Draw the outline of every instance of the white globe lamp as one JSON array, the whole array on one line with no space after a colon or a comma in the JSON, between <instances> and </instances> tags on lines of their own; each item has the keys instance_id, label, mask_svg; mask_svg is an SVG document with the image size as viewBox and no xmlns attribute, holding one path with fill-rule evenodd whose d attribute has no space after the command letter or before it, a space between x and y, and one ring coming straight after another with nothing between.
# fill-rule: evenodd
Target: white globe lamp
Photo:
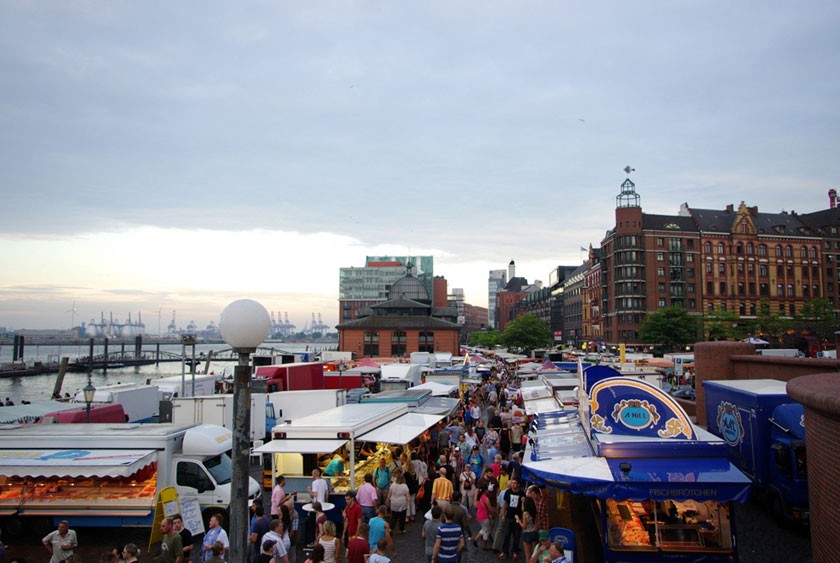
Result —
<instances>
[{"instance_id":1,"label":"white globe lamp","mask_svg":"<svg viewBox=\"0 0 840 563\"><path fill-rule=\"evenodd\" d=\"M270 329L270 317L268 312L259 302L249 299L240 299L229 304L221 314L219 331L224 341L236 351L246 351L253 352L268 337Z\"/></svg>"}]
</instances>

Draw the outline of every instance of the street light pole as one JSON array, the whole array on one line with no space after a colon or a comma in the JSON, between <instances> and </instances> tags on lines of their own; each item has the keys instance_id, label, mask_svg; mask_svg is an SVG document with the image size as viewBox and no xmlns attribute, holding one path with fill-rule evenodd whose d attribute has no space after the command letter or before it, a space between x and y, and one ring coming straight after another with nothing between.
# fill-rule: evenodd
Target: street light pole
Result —
<instances>
[{"instance_id":1,"label":"street light pole","mask_svg":"<svg viewBox=\"0 0 840 563\"><path fill-rule=\"evenodd\" d=\"M230 518L230 560L239 562L248 560L248 539L250 528L248 514L250 456L250 434L251 384L250 356L269 334L270 324L269 314L261 304L253 300L243 299L229 304L221 314L220 325L221 336L240 357L234 372L233 436Z\"/></svg>"},{"instance_id":2,"label":"street light pole","mask_svg":"<svg viewBox=\"0 0 840 563\"><path fill-rule=\"evenodd\" d=\"M91 374L89 371L87 385L83 388L83 392L84 400L86 404L86 422L90 424L90 416L91 404L95 397L96 388L93 385L91 379Z\"/></svg>"}]
</instances>

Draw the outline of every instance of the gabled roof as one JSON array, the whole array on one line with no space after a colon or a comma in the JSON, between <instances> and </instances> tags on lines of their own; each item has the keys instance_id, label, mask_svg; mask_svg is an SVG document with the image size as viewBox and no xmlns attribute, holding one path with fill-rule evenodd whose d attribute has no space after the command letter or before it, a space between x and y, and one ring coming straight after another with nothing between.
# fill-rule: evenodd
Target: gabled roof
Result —
<instances>
[{"instance_id":1,"label":"gabled roof","mask_svg":"<svg viewBox=\"0 0 840 563\"><path fill-rule=\"evenodd\" d=\"M831 234L827 230L828 227L840 227L840 207L836 208L828 209L810 213L799 215L800 220L813 228L822 230L824 235Z\"/></svg>"},{"instance_id":2,"label":"gabled roof","mask_svg":"<svg viewBox=\"0 0 840 563\"><path fill-rule=\"evenodd\" d=\"M691 217L675 215L667 215L643 214L642 227L646 230L663 230L679 232L698 232L697 226Z\"/></svg>"},{"instance_id":3,"label":"gabled roof","mask_svg":"<svg viewBox=\"0 0 840 563\"><path fill-rule=\"evenodd\" d=\"M808 226L801 221L799 215L788 213L769 213L755 212L749 214L759 235L804 236L813 236L806 231ZM690 208L690 212L701 232L712 232L731 233L738 211L699 209Z\"/></svg>"},{"instance_id":4,"label":"gabled roof","mask_svg":"<svg viewBox=\"0 0 840 563\"><path fill-rule=\"evenodd\" d=\"M384 309L407 309L405 308L414 309L418 308L431 309L430 305L423 303L404 297L397 297L399 298L392 299L371 305L370 307L375 310Z\"/></svg>"},{"instance_id":5,"label":"gabled roof","mask_svg":"<svg viewBox=\"0 0 840 563\"><path fill-rule=\"evenodd\" d=\"M372 316L353 320L337 325L337 329L378 330L461 330L461 326L455 323L427 316Z\"/></svg>"}]
</instances>

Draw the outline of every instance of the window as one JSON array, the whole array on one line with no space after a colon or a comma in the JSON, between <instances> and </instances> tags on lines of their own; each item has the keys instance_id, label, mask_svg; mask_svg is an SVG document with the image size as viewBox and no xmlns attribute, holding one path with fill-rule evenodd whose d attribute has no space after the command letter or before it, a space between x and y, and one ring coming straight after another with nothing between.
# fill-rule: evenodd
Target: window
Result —
<instances>
[{"instance_id":1,"label":"window","mask_svg":"<svg viewBox=\"0 0 840 563\"><path fill-rule=\"evenodd\" d=\"M782 257L782 247L778 245L776 246L775 247L775 256L778 257Z\"/></svg>"},{"instance_id":2,"label":"window","mask_svg":"<svg viewBox=\"0 0 840 563\"><path fill-rule=\"evenodd\" d=\"M693 263L694 261L694 254L687 254L686 257L686 262L689 263Z\"/></svg>"},{"instance_id":3,"label":"window","mask_svg":"<svg viewBox=\"0 0 840 563\"><path fill-rule=\"evenodd\" d=\"M808 252L807 247L803 246L802 246L800 250L800 257L804 259L808 257Z\"/></svg>"},{"instance_id":4,"label":"window","mask_svg":"<svg viewBox=\"0 0 840 563\"><path fill-rule=\"evenodd\" d=\"M750 316L756 316L756 307L755 303L751 303L749 307L750 309Z\"/></svg>"},{"instance_id":5,"label":"window","mask_svg":"<svg viewBox=\"0 0 840 563\"><path fill-rule=\"evenodd\" d=\"M718 265L718 270L719 274L725 274L725 263L721 262Z\"/></svg>"},{"instance_id":6,"label":"window","mask_svg":"<svg viewBox=\"0 0 840 563\"><path fill-rule=\"evenodd\" d=\"M748 288L749 286L749 295L754 296L756 292L756 286L754 282L750 282Z\"/></svg>"},{"instance_id":7,"label":"window","mask_svg":"<svg viewBox=\"0 0 840 563\"><path fill-rule=\"evenodd\" d=\"M722 243L718 243L717 248L717 253L719 254L723 254L724 252L724 244Z\"/></svg>"},{"instance_id":8,"label":"window","mask_svg":"<svg viewBox=\"0 0 840 563\"><path fill-rule=\"evenodd\" d=\"M713 282L709 281L710 282L706 282L706 293L711 296L714 292L714 286Z\"/></svg>"},{"instance_id":9,"label":"window","mask_svg":"<svg viewBox=\"0 0 840 563\"><path fill-rule=\"evenodd\" d=\"M784 288L783 284L779 283L778 285L777 283L777 290L776 295L782 297L784 296Z\"/></svg>"},{"instance_id":10,"label":"window","mask_svg":"<svg viewBox=\"0 0 840 563\"><path fill-rule=\"evenodd\" d=\"M739 280L738 285L738 294L741 295L745 295L745 286L744 282L740 282Z\"/></svg>"},{"instance_id":11,"label":"window","mask_svg":"<svg viewBox=\"0 0 840 563\"><path fill-rule=\"evenodd\" d=\"M664 292L666 288L664 283L660 283L659 282L658 287L659 292Z\"/></svg>"},{"instance_id":12,"label":"window","mask_svg":"<svg viewBox=\"0 0 840 563\"><path fill-rule=\"evenodd\" d=\"M374 331L366 331L364 334L364 344L363 351L364 357L379 357L379 333Z\"/></svg>"},{"instance_id":13,"label":"window","mask_svg":"<svg viewBox=\"0 0 840 563\"><path fill-rule=\"evenodd\" d=\"M707 304L707 308L709 312L714 312L714 303L710 302Z\"/></svg>"},{"instance_id":14,"label":"window","mask_svg":"<svg viewBox=\"0 0 840 563\"><path fill-rule=\"evenodd\" d=\"M767 246L764 244L760 244L758 248L758 252L759 256L767 256Z\"/></svg>"},{"instance_id":15,"label":"window","mask_svg":"<svg viewBox=\"0 0 840 563\"><path fill-rule=\"evenodd\" d=\"M786 265L786 273L789 278L792 278L794 274L793 266L792 265L788 265L787 267Z\"/></svg>"},{"instance_id":16,"label":"window","mask_svg":"<svg viewBox=\"0 0 840 563\"><path fill-rule=\"evenodd\" d=\"M810 297L810 288L808 284L803 284L803 296L807 298Z\"/></svg>"},{"instance_id":17,"label":"window","mask_svg":"<svg viewBox=\"0 0 840 563\"><path fill-rule=\"evenodd\" d=\"M665 303L666 303L665 299L659 299L658 301L658 305L660 308L664 308L666 306Z\"/></svg>"},{"instance_id":18,"label":"window","mask_svg":"<svg viewBox=\"0 0 840 563\"><path fill-rule=\"evenodd\" d=\"M776 270L776 274L779 278L783 277L784 273L784 267L781 265L777 265Z\"/></svg>"},{"instance_id":19,"label":"window","mask_svg":"<svg viewBox=\"0 0 840 563\"><path fill-rule=\"evenodd\" d=\"M789 307L789 314L792 318L795 314L795 306L794 304L790 304Z\"/></svg>"},{"instance_id":20,"label":"window","mask_svg":"<svg viewBox=\"0 0 840 563\"><path fill-rule=\"evenodd\" d=\"M707 242L704 243L704 252L707 254L711 254L712 250L711 249L711 243L707 241Z\"/></svg>"},{"instance_id":21,"label":"window","mask_svg":"<svg viewBox=\"0 0 840 563\"><path fill-rule=\"evenodd\" d=\"M809 272L810 272L808 267L803 267L802 270L802 274L803 278L808 278L809 276Z\"/></svg>"},{"instance_id":22,"label":"window","mask_svg":"<svg viewBox=\"0 0 840 563\"><path fill-rule=\"evenodd\" d=\"M658 237L656 239L656 246L661 247L665 246L664 245L664 238Z\"/></svg>"},{"instance_id":23,"label":"window","mask_svg":"<svg viewBox=\"0 0 840 563\"><path fill-rule=\"evenodd\" d=\"M719 282L719 291L720 295L726 295L727 291L726 284L726 282Z\"/></svg>"},{"instance_id":24,"label":"window","mask_svg":"<svg viewBox=\"0 0 840 563\"><path fill-rule=\"evenodd\" d=\"M753 274L755 273L755 266L752 262L747 265L747 269L748 273Z\"/></svg>"},{"instance_id":25,"label":"window","mask_svg":"<svg viewBox=\"0 0 840 563\"><path fill-rule=\"evenodd\" d=\"M739 315L744 316L746 315L746 307L744 303L740 303L739 306Z\"/></svg>"},{"instance_id":26,"label":"window","mask_svg":"<svg viewBox=\"0 0 840 563\"><path fill-rule=\"evenodd\" d=\"M212 482L205 472L197 463L185 461L179 461L177 466L176 475L176 485L187 487L195 489L199 494L209 490L214 490L215 488Z\"/></svg>"},{"instance_id":27,"label":"window","mask_svg":"<svg viewBox=\"0 0 840 563\"><path fill-rule=\"evenodd\" d=\"M687 293L691 294L695 293L695 284L691 283L690 283L688 284L687 285Z\"/></svg>"},{"instance_id":28,"label":"window","mask_svg":"<svg viewBox=\"0 0 840 563\"><path fill-rule=\"evenodd\" d=\"M434 332L428 331L421 331L419 334L419 345L418 350L422 352L434 352Z\"/></svg>"},{"instance_id":29,"label":"window","mask_svg":"<svg viewBox=\"0 0 840 563\"><path fill-rule=\"evenodd\" d=\"M739 274L743 274L745 270L744 263L740 262L737 265L737 271Z\"/></svg>"},{"instance_id":30,"label":"window","mask_svg":"<svg viewBox=\"0 0 840 563\"><path fill-rule=\"evenodd\" d=\"M406 333L403 331L394 331L391 336L391 357L401 357L406 355Z\"/></svg>"},{"instance_id":31,"label":"window","mask_svg":"<svg viewBox=\"0 0 840 563\"><path fill-rule=\"evenodd\" d=\"M761 283L759 287L759 292L761 296L769 296L769 285L766 283Z\"/></svg>"},{"instance_id":32,"label":"window","mask_svg":"<svg viewBox=\"0 0 840 563\"><path fill-rule=\"evenodd\" d=\"M694 248L694 239L687 239L686 241L687 249L693 250Z\"/></svg>"},{"instance_id":33,"label":"window","mask_svg":"<svg viewBox=\"0 0 840 563\"><path fill-rule=\"evenodd\" d=\"M760 264L759 267L759 276L763 277L767 277L769 275L768 270L768 266L765 264Z\"/></svg>"},{"instance_id":34,"label":"window","mask_svg":"<svg viewBox=\"0 0 840 563\"><path fill-rule=\"evenodd\" d=\"M708 262L705 265L705 272L708 274L712 274L713 271L713 267L712 263Z\"/></svg>"},{"instance_id":35,"label":"window","mask_svg":"<svg viewBox=\"0 0 840 563\"><path fill-rule=\"evenodd\" d=\"M658 267L657 270L657 275L660 277L664 277L665 275L665 268L663 267Z\"/></svg>"},{"instance_id":36,"label":"window","mask_svg":"<svg viewBox=\"0 0 840 563\"><path fill-rule=\"evenodd\" d=\"M789 245L785 247L785 257L789 257L788 258L792 257L792 247Z\"/></svg>"},{"instance_id":37,"label":"window","mask_svg":"<svg viewBox=\"0 0 840 563\"><path fill-rule=\"evenodd\" d=\"M743 244L739 242L736 246L736 254L740 255L743 254Z\"/></svg>"},{"instance_id":38,"label":"window","mask_svg":"<svg viewBox=\"0 0 840 563\"><path fill-rule=\"evenodd\" d=\"M749 255L753 255L754 253L754 247L752 243L748 243L746 247L747 253Z\"/></svg>"},{"instance_id":39,"label":"window","mask_svg":"<svg viewBox=\"0 0 840 563\"><path fill-rule=\"evenodd\" d=\"M789 297L793 297L794 295L794 288L793 284L788 284L787 287L787 294Z\"/></svg>"},{"instance_id":40,"label":"window","mask_svg":"<svg viewBox=\"0 0 840 563\"><path fill-rule=\"evenodd\" d=\"M811 247L810 250L810 256L812 259L816 259L817 257L817 251L816 247Z\"/></svg>"},{"instance_id":41,"label":"window","mask_svg":"<svg viewBox=\"0 0 840 563\"><path fill-rule=\"evenodd\" d=\"M656 255L656 260L659 262L664 262L664 253L662 252L657 252Z\"/></svg>"}]
</instances>

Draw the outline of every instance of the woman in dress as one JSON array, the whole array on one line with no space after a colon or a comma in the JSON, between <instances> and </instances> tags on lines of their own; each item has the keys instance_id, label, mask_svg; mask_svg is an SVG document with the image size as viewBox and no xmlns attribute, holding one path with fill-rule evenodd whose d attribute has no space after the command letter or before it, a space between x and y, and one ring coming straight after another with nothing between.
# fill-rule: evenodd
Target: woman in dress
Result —
<instances>
[{"instance_id":1,"label":"woman in dress","mask_svg":"<svg viewBox=\"0 0 840 563\"><path fill-rule=\"evenodd\" d=\"M396 474L395 482L391 484L388 494L391 512L391 520L390 524L392 532L396 532L398 524L401 533L405 534L405 528L406 514L410 500L410 496L409 489L405 482L405 479L401 472Z\"/></svg>"},{"instance_id":2,"label":"woman in dress","mask_svg":"<svg viewBox=\"0 0 840 563\"><path fill-rule=\"evenodd\" d=\"M495 505L495 493L489 490L486 484L482 484L477 491L476 508L476 519L480 525L480 529L472 539L473 545L478 547L478 538L483 539L483 549L489 550L490 546L489 542L494 523L495 517L498 513L498 509Z\"/></svg>"},{"instance_id":3,"label":"woman in dress","mask_svg":"<svg viewBox=\"0 0 840 563\"><path fill-rule=\"evenodd\" d=\"M340 539L336 537L336 527L334 522L328 520L323 523L323 533L318 541L318 545L322 546L324 550L324 563L335 563L342 552L342 543Z\"/></svg>"}]
</instances>

